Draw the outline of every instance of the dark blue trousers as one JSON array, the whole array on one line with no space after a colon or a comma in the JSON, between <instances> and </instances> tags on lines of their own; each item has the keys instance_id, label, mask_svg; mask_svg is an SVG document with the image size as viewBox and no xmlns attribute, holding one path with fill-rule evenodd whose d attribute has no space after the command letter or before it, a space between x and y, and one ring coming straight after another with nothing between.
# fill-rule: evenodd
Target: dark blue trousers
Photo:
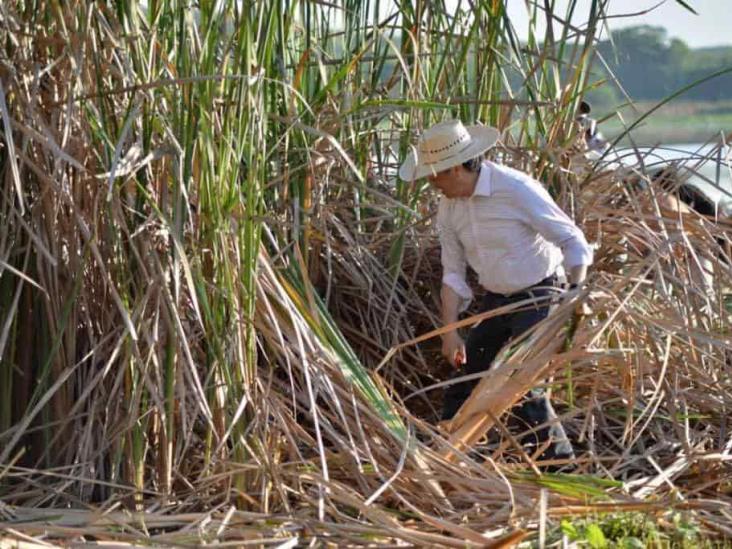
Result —
<instances>
[{"instance_id":1,"label":"dark blue trousers","mask_svg":"<svg viewBox=\"0 0 732 549\"><path fill-rule=\"evenodd\" d=\"M466 363L455 374L455 378L488 370L500 350L509 342L517 338L548 315L550 303L546 301L539 304L517 311L484 320L470 330L466 343ZM548 397L542 390L532 390L513 410L512 423L518 426L517 431L525 432L543 424L547 425L521 437L520 442L530 451L531 446L542 445L548 440L552 441L547 450L541 455L541 459L571 459L573 455L572 447L561 424L557 419ZM557 294L559 290L557 276L553 275L531 287L508 296L487 292L483 300L482 309L485 312L523 300ZM446 388L444 396L442 419L451 419L469 396L480 380L469 380L450 385Z\"/></svg>"}]
</instances>

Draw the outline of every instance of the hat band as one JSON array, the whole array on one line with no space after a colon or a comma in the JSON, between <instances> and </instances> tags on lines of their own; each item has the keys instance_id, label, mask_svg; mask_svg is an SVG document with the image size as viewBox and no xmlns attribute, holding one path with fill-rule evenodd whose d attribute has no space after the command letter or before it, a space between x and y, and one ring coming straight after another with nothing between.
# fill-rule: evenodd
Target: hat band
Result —
<instances>
[{"instance_id":1,"label":"hat band","mask_svg":"<svg viewBox=\"0 0 732 549\"><path fill-rule=\"evenodd\" d=\"M472 139L469 138L467 144L462 148L456 152L447 156L435 159L431 158L432 154L428 155L425 155L426 157L423 162L424 165L433 165L445 161L452 159L457 156L463 153L469 149L473 143ZM432 151L429 152L432 153Z\"/></svg>"}]
</instances>

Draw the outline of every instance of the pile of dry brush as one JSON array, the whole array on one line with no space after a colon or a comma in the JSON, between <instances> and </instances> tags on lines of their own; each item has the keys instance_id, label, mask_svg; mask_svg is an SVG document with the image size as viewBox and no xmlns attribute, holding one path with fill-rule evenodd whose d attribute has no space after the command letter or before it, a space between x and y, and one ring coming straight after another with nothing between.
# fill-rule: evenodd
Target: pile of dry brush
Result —
<instances>
[{"instance_id":1,"label":"pile of dry brush","mask_svg":"<svg viewBox=\"0 0 732 549\"><path fill-rule=\"evenodd\" d=\"M269 144L267 159L256 155L267 129L254 114L267 98L264 79L177 78L172 62L147 86L138 86L123 41L135 42L109 9L88 4L89 24L52 10L56 32L45 35L41 25L1 7L5 53L0 62L0 173L0 535L28 542L110 540L121 542L283 545L319 541L346 544L405 542L420 546L504 546L556 525L561 517L625 510L644 511L664 521L673 510L686 512L711 536L732 536L732 433L727 413L732 404L731 331L725 295L730 291L730 223L676 207L673 198L649 179L641 160L618 167L573 170L563 141L550 142L539 157L509 140L494 153L503 161L540 175L597 247L587 287L501 357L447 433L435 430L441 387L449 372L437 351L439 256L427 191L417 208L397 202L379 169L359 181L354 172L355 141L337 140L332 117L307 130L274 117L288 139L307 137L312 153L297 170L270 169L287 138ZM579 451L573 475L543 474L503 427L505 415L527 389L545 382ZM308 207L295 212L290 179L303 175ZM400 116L384 115L403 136ZM577 316L580 301L592 312ZM406 211L414 222L397 224ZM142 58L161 55L152 48Z\"/></svg>"}]
</instances>

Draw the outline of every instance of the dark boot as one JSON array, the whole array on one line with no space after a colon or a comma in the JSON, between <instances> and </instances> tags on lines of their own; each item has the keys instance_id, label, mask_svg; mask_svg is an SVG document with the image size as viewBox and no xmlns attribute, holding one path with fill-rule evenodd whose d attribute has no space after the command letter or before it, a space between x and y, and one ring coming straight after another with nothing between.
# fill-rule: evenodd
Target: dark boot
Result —
<instances>
[{"instance_id":1,"label":"dark boot","mask_svg":"<svg viewBox=\"0 0 732 549\"><path fill-rule=\"evenodd\" d=\"M574 460L575 456L572 446L566 433L553 408L549 399L542 390L533 390L526 395L524 401L516 406L513 412L522 431L534 430L522 436L519 440L529 454L533 453L537 448L546 446L546 441L551 442L540 455L538 460ZM551 465L546 467L547 470L555 470L564 468L564 466ZM545 423L543 427L536 429L536 427Z\"/></svg>"}]
</instances>

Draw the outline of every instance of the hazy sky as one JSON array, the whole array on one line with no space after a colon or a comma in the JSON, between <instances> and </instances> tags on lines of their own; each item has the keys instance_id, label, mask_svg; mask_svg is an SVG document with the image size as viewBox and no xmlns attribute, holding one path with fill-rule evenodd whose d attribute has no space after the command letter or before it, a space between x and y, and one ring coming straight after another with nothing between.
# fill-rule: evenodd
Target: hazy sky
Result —
<instances>
[{"instance_id":1,"label":"hazy sky","mask_svg":"<svg viewBox=\"0 0 732 549\"><path fill-rule=\"evenodd\" d=\"M609 19L610 30L632 25L648 24L666 27L670 37L682 38L691 48L722 45L732 45L732 0L686 0L687 4L694 8L698 15L692 14L674 0L610 0L609 4L608 15L639 13L650 9L657 4L662 4L650 13L626 18ZM524 0L508 0L507 4L509 13L516 29L523 37L528 26ZM579 0L574 23L581 24L589 12L590 0ZM557 15L564 15L567 4L567 0L556 0Z\"/></svg>"}]
</instances>

